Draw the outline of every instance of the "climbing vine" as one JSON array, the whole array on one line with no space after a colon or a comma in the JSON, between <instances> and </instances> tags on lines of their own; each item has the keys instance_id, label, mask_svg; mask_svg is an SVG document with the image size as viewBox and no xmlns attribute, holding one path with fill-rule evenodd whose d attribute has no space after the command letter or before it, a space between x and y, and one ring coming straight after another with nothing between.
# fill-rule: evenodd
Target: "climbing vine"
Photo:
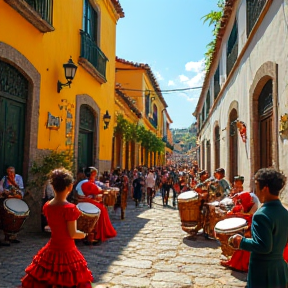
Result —
<instances>
[{"instance_id":1,"label":"climbing vine","mask_svg":"<svg viewBox=\"0 0 288 288\"><path fill-rule=\"evenodd\" d=\"M118 115L117 118L117 125L115 128L114 133L115 135L119 134L123 136L123 137L126 141L130 141L133 140L141 143L141 145L151 152L164 152L165 147L165 143L160 139L153 133L142 126L132 123L125 119L124 119L123 115Z\"/></svg>"},{"instance_id":2,"label":"climbing vine","mask_svg":"<svg viewBox=\"0 0 288 288\"><path fill-rule=\"evenodd\" d=\"M212 60L213 53L215 49L216 39L220 26L220 20L223 14L223 12L225 5L225 0L218 0L217 6L221 10L217 11L212 11L204 16L200 19L204 19L203 22L204 23L208 21L209 21L208 26L214 25L214 29L212 30L213 40L206 46L207 50L205 54L205 70L208 71L211 64Z\"/></svg>"}]
</instances>

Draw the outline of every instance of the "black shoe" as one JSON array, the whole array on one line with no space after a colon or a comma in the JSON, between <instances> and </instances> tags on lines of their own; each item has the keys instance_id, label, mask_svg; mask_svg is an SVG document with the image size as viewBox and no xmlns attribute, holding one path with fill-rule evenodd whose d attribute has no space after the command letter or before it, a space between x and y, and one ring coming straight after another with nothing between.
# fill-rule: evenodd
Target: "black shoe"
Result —
<instances>
[{"instance_id":1,"label":"black shoe","mask_svg":"<svg viewBox=\"0 0 288 288\"><path fill-rule=\"evenodd\" d=\"M11 244L12 243L17 244L21 242L20 240L16 239L11 239L9 240Z\"/></svg>"},{"instance_id":2,"label":"black shoe","mask_svg":"<svg viewBox=\"0 0 288 288\"><path fill-rule=\"evenodd\" d=\"M102 241L100 240L94 240L92 243L93 246L97 246L101 245Z\"/></svg>"},{"instance_id":3,"label":"black shoe","mask_svg":"<svg viewBox=\"0 0 288 288\"><path fill-rule=\"evenodd\" d=\"M92 242L91 242L87 240L83 240L84 245L88 245L86 246L92 245Z\"/></svg>"},{"instance_id":4,"label":"black shoe","mask_svg":"<svg viewBox=\"0 0 288 288\"><path fill-rule=\"evenodd\" d=\"M10 246L10 243L5 241L6 242L0 242L0 246Z\"/></svg>"}]
</instances>

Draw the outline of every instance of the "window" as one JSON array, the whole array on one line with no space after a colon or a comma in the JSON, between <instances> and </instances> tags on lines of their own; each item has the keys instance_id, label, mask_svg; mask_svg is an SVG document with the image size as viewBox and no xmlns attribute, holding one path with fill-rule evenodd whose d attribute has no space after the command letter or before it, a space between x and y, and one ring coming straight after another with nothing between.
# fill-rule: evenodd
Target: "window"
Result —
<instances>
[{"instance_id":1,"label":"window","mask_svg":"<svg viewBox=\"0 0 288 288\"><path fill-rule=\"evenodd\" d=\"M97 37L98 15L89 2L89 0L85 0L84 2L83 15L83 31L87 33L93 41L97 43Z\"/></svg>"},{"instance_id":2,"label":"window","mask_svg":"<svg viewBox=\"0 0 288 288\"><path fill-rule=\"evenodd\" d=\"M238 28L237 21L235 21L230 35L228 40L227 47L227 74L228 76L233 67L237 59L238 55Z\"/></svg>"}]
</instances>

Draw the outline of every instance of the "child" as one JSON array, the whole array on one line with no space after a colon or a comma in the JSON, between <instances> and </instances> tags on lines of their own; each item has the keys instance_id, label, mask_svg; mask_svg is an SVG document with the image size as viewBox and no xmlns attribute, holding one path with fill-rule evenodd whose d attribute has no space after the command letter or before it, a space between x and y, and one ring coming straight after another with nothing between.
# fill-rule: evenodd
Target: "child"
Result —
<instances>
[{"instance_id":1,"label":"child","mask_svg":"<svg viewBox=\"0 0 288 288\"><path fill-rule=\"evenodd\" d=\"M67 195L71 192L73 185L73 178L71 172L63 168L59 168L52 171L50 175L50 180L55 192L55 198L45 204L43 208L43 214L47 217L48 223L51 229L51 239L34 257L32 262L25 270L27 274L22 280L22 288L50 288L59 286L63 288L73 287L76 288L91 288L91 282L93 278L91 271L87 267L87 263L83 256L76 247L74 239L81 239L85 237L85 233L77 230L76 221L81 213L74 204L69 203L66 199Z\"/></svg>"}]
</instances>

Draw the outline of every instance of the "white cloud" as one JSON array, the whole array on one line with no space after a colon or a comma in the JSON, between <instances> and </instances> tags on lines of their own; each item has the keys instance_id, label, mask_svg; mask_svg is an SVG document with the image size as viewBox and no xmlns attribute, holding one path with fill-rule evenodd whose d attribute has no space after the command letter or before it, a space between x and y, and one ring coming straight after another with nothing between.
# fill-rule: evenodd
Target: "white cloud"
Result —
<instances>
[{"instance_id":1,"label":"white cloud","mask_svg":"<svg viewBox=\"0 0 288 288\"><path fill-rule=\"evenodd\" d=\"M204 59L202 59L197 62L193 62L193 61L186 63L185 68L186 71L190 71L198 73L201 73L204 69L205 65L204 67Z\"/></svg>"},{"instance_id":2,"label":"white cloud","mask_svg":"<svg viewBox=\"0 0 288 288\"><path fill-rule=\"evenodd\" d=\"M155 76L158 81L164 80L163 76L159 73L161 72L156 71L154 72L153 72Z\"/></svg>"},{"instance_id":3,"label":"white cloud","mask_svg":"<svg viewBox=\"0 0 288 288\"><path fill-rule=\"evenodd\" d=\"M180 82L186 82L190 79L188 77L182 74L183 75L179 75L179 78Z\"/></svg>"},{"instance_id":4,"label":"white cloud","mask_svg":"<svg viewBox=\"0 0 288 288\"><path fill-rule=\"evenodd\" d=\"M204 79L205 75L205 71L203 71L197 74L197 75L193 77L188 81L187 82L188 86L191 87L198 87L202 86Z\"/></svg>"},{"instance_id":5,"label":"white cloud","mask_svg":"<svg viewBox=\"0 0 288 288\"><path fill-rule=\"evenodd\" d=\"M175 82L173 80L169 80L168 82L168 86L175 86Z\"/></svg>"}]
</instances>

